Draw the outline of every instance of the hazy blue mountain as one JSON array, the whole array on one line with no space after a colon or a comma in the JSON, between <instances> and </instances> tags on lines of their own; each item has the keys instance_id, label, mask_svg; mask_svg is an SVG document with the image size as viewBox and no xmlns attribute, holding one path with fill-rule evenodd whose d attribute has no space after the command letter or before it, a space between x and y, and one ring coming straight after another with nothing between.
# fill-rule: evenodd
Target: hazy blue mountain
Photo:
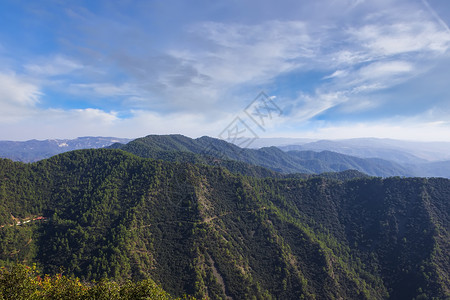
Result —
<instances>
[{"instance_id":1,"label":"hazy blue mountain","mask_svg":"<svg viewBox=\"0 0 450 300\"><path fill-rule=\"evenodd\" d=\"M285 151L296 150L303 151L307 150L318 151L322 151L326 150L364 158L380 158L400 163L406 163L413 164L422 163L430 161L441 161L450 160L450 143L446 142L416 142L387 139L365 138L356 138L358 139L338 140L321 140L308 143L293 143L290 145L274 145Z\"/></svg>"},{"instance_id":2,"label":"hazy blue mountain","mask_svg":"<svg viewBox=\"0 0 450 300\"><path fill-rule=\"evenodd\" d=\"M317 173L330 172L337 172L351 169L358 170L367 174L384 177L389 176L411 176L413 173L411 168L403 166L393 162L376 158L369 158L365 159L346 155L329 151L316 152L312 151L287 151L288 154L301 160L303 165L309 169L313 170Z\"/></svg>"},{"instance_id":3,"label":"hazy blue mountain","mask_svg":"<svg viewBox=\"0 0 450 300\"><path fill-rule=\"evenodd\" d=\"M375 158L391 161L395 164L392 170L397 170L399 166L405 170L407 174L420 177L443 177L450 178L450 143L444 142L415 142L394 140L388 139L360 138L360 139L338 140L340 141L323 140L307 143L279 146L279 148L287 152L296 151L313 151L317 152L326 151L331 151L374 161Z\"/></svg>"},{"instance_id":4,"label":"hazy blue mountain","mask_svg":"<svg viewBox=\"0 0 450 300\"><path fill-rule=\"evenodd\" d=\"M424 177L441 177L450 178L450 161L439 161L435 162L431 162L413 165L409 165L408 168L413 171L413 172L419 176Z\"/></svg>"},{"instance_id":5,"label":"hazy blue mountain","mask_svg":"<svg viewBox=\"0 0 450 300\"><path fill-rule=\"evenodd\" d=\"M54 155L73 150L93 148L102 148L118 142L123 143L128 143L131 139L108 137L81 137L74 139L56 139L40 140L18 141L0 141L0 157L11 159L15 161L29 162L33 162L50 157Z\"/></svg>"},{"instance_id":6,"label":"hazy blue mountain","mask_svg":"<svg viewBox=\"0 0 450 300\"><path fill-rule=\"evenodd\" d=\"M293 142L302 144L274 147L264 147L257 149L243 149L235 145L222 140L205 136L195 139L180 135L150 135L146 137L134 140L110 137L83 137L75 139L43 140L32 140L23 142L5 141L0 141L0 157L25 162L34 162L63 152L81 149L110 147L118 148L143 157L172 161L210 164L219 164L234 172L255 176L265 176L269 173L261 169L250 168L242 164L249 164L285 174L293 173L316 174L326 172L340 172L346 170L357 170L369 175L382 177L397 176L444 177L450 178L450 159L441 162L436 160L450 155L444 151L450 143L418 143L379 139L357 139L337 141L331 141L325 140L310 142L306 139L286 139L282 138L262 139L255 141L255 145L276 144ZM434 161L424 159L434 157Z\"/></svg>"},{"instance_id":7,"label":"hazy blue mountain","mask_svg":"<svg viewBox=\"0 0 450 300\"><path fill-rule=\"evenodd\" d=\"M428 161L401 150L363 146L350 146L340 142L330 141L319 141L317 142L309 143L301 145L294 145L280 146L279 148L285 151L314 151L318 152L323 151L330 151L362 158L380 158L398 163L423 163Z\"/></svg>"},{"instance_id":8,"label":"hazy blue mountain","mask_svg":"<svg viewBox=\"0 0 450 300\"><path fill-rule=\"evenodd\" d=\"M244 149L225 141L208 137L193 139L180 135L150 135L146 137L137 139L125 145L117 144L111 146L111 148L121 149L142 157L175 161L181 161L193 154L203 156L212 157L218 160L233 160L247 163L267 168L280 173L303 173L314 174L326 172L338 172L346 170L356 170L374 176L388 177L393 176L411 176L415 175L410 169L396 163L380 159L363 159L328 151L320 154L310 151L304 152L285 152L276 147L266 147L258 149Z\"/></svg>"}]
</instances>

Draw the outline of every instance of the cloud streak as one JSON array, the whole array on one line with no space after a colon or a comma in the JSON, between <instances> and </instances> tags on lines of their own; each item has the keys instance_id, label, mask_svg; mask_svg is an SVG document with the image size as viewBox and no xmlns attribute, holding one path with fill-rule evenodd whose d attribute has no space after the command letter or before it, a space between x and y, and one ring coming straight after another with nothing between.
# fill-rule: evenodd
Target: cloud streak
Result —
<instances>
[{"instance_id":1,"label":"cloud streak","mask_svg":"<svg viewBox=\"0 0 450 300\"><path fill-rule=\"evenodd\" d=\"M225 125L262 90L277 96L278 104L286 108L283 118L272 130L283 136L283 128L309 128L314 131L319 126L340 127L342 121L359 122L370 115L370 121L379 120L380 124L397 117L428 125L423 112L439 109L446 114L435 120L443 128L449 124L440 122L448 116L449 93L435 78L448 78L448 70L439 66L449 64L450 31L446 23L427 1L340 1L323 0L309 3L280 3L275 7L267 1L258 2L253 11L241 11L249 3L192 4L192 10L180 11L169 5L134 2L129 10L118 4L99 2L98 7L81 3L51 6L54 18L27 15L28 19L53 22L60 26L36 27L29 35L49 39L47 48L40 44L23 44L21 55L15 54L21 41L13 38L14 32L8 33L15 42L0 39L0 62L6 62L4 69L0 68L0 105L3 124L17 124L21 120L30 127L34 121L51 137L57 132L36 117L42 114L48 115L51 125L61 121L61 134L73 125L73 132L114 135L125 125L137 131L159 132L165 129L202 135L200 130ZM432 86L439 90L429 100L425 88L417 92L419 78L424 86ZM101 126L74 126L79 121L89 125L98 122ZM147 127L146 118L159 125ZM65 120L57 118L58 114L64 116ZM24 128L17 126L16 133Z\"/></svg>"}]
</instances>

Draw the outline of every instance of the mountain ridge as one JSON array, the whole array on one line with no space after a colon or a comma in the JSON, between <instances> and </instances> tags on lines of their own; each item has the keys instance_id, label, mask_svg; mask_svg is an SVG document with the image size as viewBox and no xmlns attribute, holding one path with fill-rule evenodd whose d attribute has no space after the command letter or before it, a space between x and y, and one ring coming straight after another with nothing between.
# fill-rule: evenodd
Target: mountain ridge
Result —
<instances>
[{"instance_id":1,"label":"mountain ridge","mask_svg":"<svg viewBox=\"0 0 450 300\"><path fill-rule=\"evenodd\" d=\"M166 158L158 154L169 150L181 153L190 153L195 155L199 161L206 157L212 157L216 159L235 160L267 168L280 173L301 173L314 174L326 172L337 172L351 169L355 169L368 175L385 177L392 176L414 176L413 172L407 168L392 162L379 159L363 159L331 152L316 155L308 160L299 156L297 152L286 152L276 147L265 147L258 149L253 149L241 148L225 141L205 136L195 139L190 138L179 135L166 135L162 136L151 135L134 140L125 145L114 144L109 148L120 149L144 157L156 159L163 159ZM326 160L321 158L328 156ZM307 152L310 154L314 152Z\"/></svg>"},{"instance_id":2,"label":"mountain ridge","mask_svg":"<svg viewBox=\"0 0 450 300\"><path fill-rule=\"evenodd\" d=\"M18 161L31 162L50 157L57 154L77 149L106 147L113 148L120 148L141 156L172 161L187 161L199 163L214 164L220 163L233 171L251 169L238 165L243 163L247 163L281 173L293 173L316 174L326 172L339 172L345 170L354 169L372 176L443 177L450 178L450 161L430 162L403 149L406 145L415 144L411 142L367 138L336 141L321 140L312 142L306 139L301 139L303 145L293 145L262 147L258 149L248 148L242 149L235 145L225 141L205 136L194 139L179 135L151 135L133 140L107 137L84 137L71 140L66 139L41 141L35 140L23 142L0 141L0 157L8 158ZM321 154L312 155L305 152L301 155L291 151L299 149L302 151L313 151ZM441 152L446 147L447 143L433 143L439 146ZM268 139L275 143L280 143L285 139ZM432 143L418 143L423 147L431 147ZM334 156L331 160L328 152L320 153L331 149ZM389 148L372 148L381 144ZM254 170L247 175L257 175L258 171ZM348 155L344 153L356 154L356 156ZM303 158L309 155L309 161ZM281 153L279 148L288 154ZM361 145L362 141L369 143ZM263 140L261 144L267 143Z\"/></svg>"},{"instance_id":3,"label":"mountain ridge","mask_svg":"<svg viewBox=\"0 0 450 300\"><path fill-rule=\"evenodd\" d=\"M21 220L33 215L48 217L48 221L0 228L0 264L7 265L15 261L36 262L45 273L55 273L62 267L69 273L87 280L106 278L135 279L151 278L173 295L191 294L199 298L222 299L228 297L247 299L251 296L262 298L296 299L301 298L394 299L435 297L444 298L449 295L449 217L450 180L435 178L365 178L342 180L320 178L302 179L257 178L233 174L221 167L141 158L121 150L109 149L93 149L68 152L31 164L0 160L0 224L11 224L11 214Z\"/></svg>"}]
</instances>

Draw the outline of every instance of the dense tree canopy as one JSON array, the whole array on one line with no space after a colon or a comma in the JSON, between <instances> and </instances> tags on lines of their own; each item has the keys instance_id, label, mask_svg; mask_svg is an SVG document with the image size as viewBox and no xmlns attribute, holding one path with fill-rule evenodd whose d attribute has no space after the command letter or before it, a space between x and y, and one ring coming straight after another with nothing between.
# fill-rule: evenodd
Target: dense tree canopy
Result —
<instances>
[{"instance_id":1,"label":"dense tree canopy","mask_svg":"<svg viewBox=\"0 0 450 300\"><path fill-rule=\"evenodd\" d=\"M18 163L0 159L0 265L7 267L0 277L4 283L18 262L30 265L36 263L37 269L53 278L55 274L79 277L80 281L73 279L67 284L76 285L80 282L109 279L119 293L133 281L139 289L139 282L156 283L169 293L177 297L187 294L200 298L219 299L229 297L236 299L261 298L294 299L302 298L331 299L421 299L444 298L450 296L449 259L450 180L434 178L355 178L358 174L347 173L340 176L328 174L323 177L301 178L278 176L248 176L247 171L234 173L223 167L202 165L189 162L168 162L137 157L121 150L98 149L68 152L33 164Z\"/></svg>"}]
</instances>

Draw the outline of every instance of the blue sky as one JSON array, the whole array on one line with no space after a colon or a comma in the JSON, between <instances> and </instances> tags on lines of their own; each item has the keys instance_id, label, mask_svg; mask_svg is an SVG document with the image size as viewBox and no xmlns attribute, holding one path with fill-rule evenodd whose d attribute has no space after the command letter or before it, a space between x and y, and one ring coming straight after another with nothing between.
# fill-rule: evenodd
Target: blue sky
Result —
<instances>
[{"instance_id":1,"label":"blue sky","mask_svg":"<svg viewBox=\"0 0 450 300\"><path fill-rule=\"evenodd\" d=\"M19 1L1 0L0 8L0 140L15 140L101 136L136 137L152 134L180 133L193 137L205 135L219 136L237 116L259 137L291 137L328 138L377 137L416 140L450 140L450 4L443 0L390 0L246 1L229 0L225 1ZM265 119L264 128L256 126L243 111L258 95L263 90L282 112Z\"/></svg>"}]
</instances>

